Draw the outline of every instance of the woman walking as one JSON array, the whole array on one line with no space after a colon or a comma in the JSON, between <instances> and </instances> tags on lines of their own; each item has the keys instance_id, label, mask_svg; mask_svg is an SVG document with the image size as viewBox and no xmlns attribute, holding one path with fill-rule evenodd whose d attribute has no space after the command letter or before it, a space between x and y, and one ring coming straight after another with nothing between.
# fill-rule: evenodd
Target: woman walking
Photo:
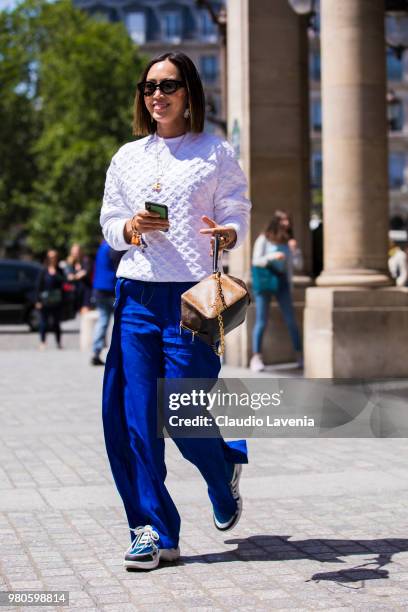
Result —
<instances>
[{"instance_id":1,"label":"woman walking","mask_svg":"<svg viewBox=\"0 0 408 612\"><path fill-rule=\"evenodd\" d=\"M288 329L299 368L303 367L302 352L302 344L294 312L291 288L293 268L302 268L302 257L293 237L291 224L289 216L286 212L277 210L265 231L256 240L253 248L252 265L256 267L270 268L271 274L275 274L277 278L277 289L275 295L280 309ZM268 320L269 308L273 293L268 291L255 291L256 318L252 338L252 348L253 354L250 364L251 371L258 372L265 370L262 354L262 342L264 333Z\"/></svg>"},{"instance_id":2,"label":"woman walking","mask_svg":"<svg viewBox=\"0 0 408 612\"><path fill-rule=\"evenodd\" d=\"M58 265L58 254L56 250L49 250L47 253L44 268L40 276L37 292L36 306L40 313L40 324L39 328L40 334L40 350L46 349L46 336L48 331L52 329L55 335L57 347L61 350L61 328L60 323L62 315L62 306L64 277Z\"/></svg>"},{"instance_id":3,"label":"woman walking","mask_svg":"<svg viewBox=\"0 0 408 612\"><path fill-rule=\"evenodd\" d=\"M71 247L69 255L66 260L64 270L67 280L75 286L76 308L82 315L91 309L92 287L92 263L89 257L83 254L82 248L78 243L74 243Z\"/></svg>"},{"instance_id":4,"label":"woman walking","mask_svg":"<svg viewBox=\"0 0 408 612\"><path fill-rule=\"evenodd\" d=\"M115 482L123 501L131 533L131 545L125 554L125 568L155 569L161 560L176 560L179 556L180 515L165 486L164 439L157 436L157 378L217 378L220 368L220 359L210 347L180 327L180 301L182 293L211 273L210 238L218 233L224 249L241 245L247 231L250 205L245 195L247 184L230 145L215 136L203 133L204 115L204 96L200 78L192 61L182 53L166 53L151 61L144 71L136 93L134 113L134 134L144 137L122 147L113 158L108 170L101 219L104 237L114 250L126 250L117 272L115 319L111 345L106 362L103 397L103 416L106 446ZM245 441L226 442L221 438L180 438L174 440L183 456L198 468L206 482L213 510L214 525L222 531L237 525L243 507L238 487L242 464L248 462ZM145 201L167 205L168 219L145 209Z\"/></svg>"}]
</instances>

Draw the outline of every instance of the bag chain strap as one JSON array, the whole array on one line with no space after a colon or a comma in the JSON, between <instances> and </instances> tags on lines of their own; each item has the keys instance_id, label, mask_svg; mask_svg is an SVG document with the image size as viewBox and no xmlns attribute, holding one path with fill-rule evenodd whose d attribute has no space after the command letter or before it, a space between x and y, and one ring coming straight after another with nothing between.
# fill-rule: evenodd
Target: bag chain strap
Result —
<instances>
[{"instance_id":1,"label":"bag chain strap","mask_svg":"<svg viewBox=\"0 0 408 612\"><path fill-rule=\"evenodd\" d=\"M223 356L225 349L225 336L223 320L221 312L227 308L223 294L222 290L221 279L221 274L218 270L215 274L215 276L217 283L217 298L219 305L219 309L217 315L219 327L220 337L220 347L213 346L213 351L219 356Z\"/></svg>"}]
</instances>

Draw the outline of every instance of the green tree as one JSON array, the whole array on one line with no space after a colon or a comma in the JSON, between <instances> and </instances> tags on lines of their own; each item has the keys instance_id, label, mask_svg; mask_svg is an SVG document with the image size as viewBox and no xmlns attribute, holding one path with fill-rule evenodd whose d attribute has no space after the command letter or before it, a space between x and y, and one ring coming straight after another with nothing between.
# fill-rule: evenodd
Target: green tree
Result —
<instances>
[{"instance_id":1,"label":"green tree","mask_svg":"<svg viewBox=\"0 0 408 612\"><path fill-rule=\"evenodd\" d=\"M0 241L8 236L11 228L25 223L29 210L30 195L36 174L35 162L31 150L32 144L38 136L38 114L32 101L33 77L30 49L27 44L21 15L17 11L12 13L0 12Z\"/></svg>"},{"instance_id":2,"label":"green tree","mask_svg":"<svg viewBox=\"0 0 408 612\"><path fill-rule=\"evenodd\" d=\"M14 34L14 45L21 56L14 64L19 66L20 76L15 77L13 94L21 97L30 110L29 122L32 127L28 141L22 148L25 152L23 163L29 163L30 174L26 171L28 189L18 191L32 249L38 253L51 245L63 249L74 239L91 248L100 238L99 213L106 169L111 157L118 147L131 138L131 111L135 86L146 59L138 53L123 24L112 24L94 19L72 6L70 0L62 0L49 4L44 0L28 0L3 19L9 24L9 32ZM0 68L5 55L0 42ZM10 198L6 207L10 210Z\"/></svg>"}]
</instances>

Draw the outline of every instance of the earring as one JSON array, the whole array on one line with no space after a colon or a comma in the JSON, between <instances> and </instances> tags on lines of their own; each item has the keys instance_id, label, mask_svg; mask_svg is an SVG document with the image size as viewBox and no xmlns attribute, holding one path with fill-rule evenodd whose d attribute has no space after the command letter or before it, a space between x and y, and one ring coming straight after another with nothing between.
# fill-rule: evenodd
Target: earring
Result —
<instances>
[{"instance_id":1,"label":"earring","mask_svg":"<svg viewBox=\"0 0 408 612\"><path fill-rule=\"evenodd\" d=\"M188 119L190 116L190 111L188 107L185 110L183 115L185 119Z\"/></svg>"}]
</instances>

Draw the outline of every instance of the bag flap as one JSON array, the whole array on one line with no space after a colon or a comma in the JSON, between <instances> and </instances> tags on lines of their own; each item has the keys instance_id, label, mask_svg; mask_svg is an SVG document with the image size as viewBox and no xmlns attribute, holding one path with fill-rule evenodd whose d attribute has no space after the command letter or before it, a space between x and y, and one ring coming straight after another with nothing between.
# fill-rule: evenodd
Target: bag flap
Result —
<instances>
[{"instance_id":1,"label":"bag flap","mask_svg":"<svg viewBox=\"0 0 408 612\"><path fill-rule=\"evenodd\" d=\"M214 274L204 279L182 294L181 298L185 303L190 305L202 314L205 318L214 318L217 314L219 310L218 287L218 283ZM245 297L248 293L245 283L241 280L222 273L220 277L225 306L228 307Z\"/></svg>"}]
</instances>

